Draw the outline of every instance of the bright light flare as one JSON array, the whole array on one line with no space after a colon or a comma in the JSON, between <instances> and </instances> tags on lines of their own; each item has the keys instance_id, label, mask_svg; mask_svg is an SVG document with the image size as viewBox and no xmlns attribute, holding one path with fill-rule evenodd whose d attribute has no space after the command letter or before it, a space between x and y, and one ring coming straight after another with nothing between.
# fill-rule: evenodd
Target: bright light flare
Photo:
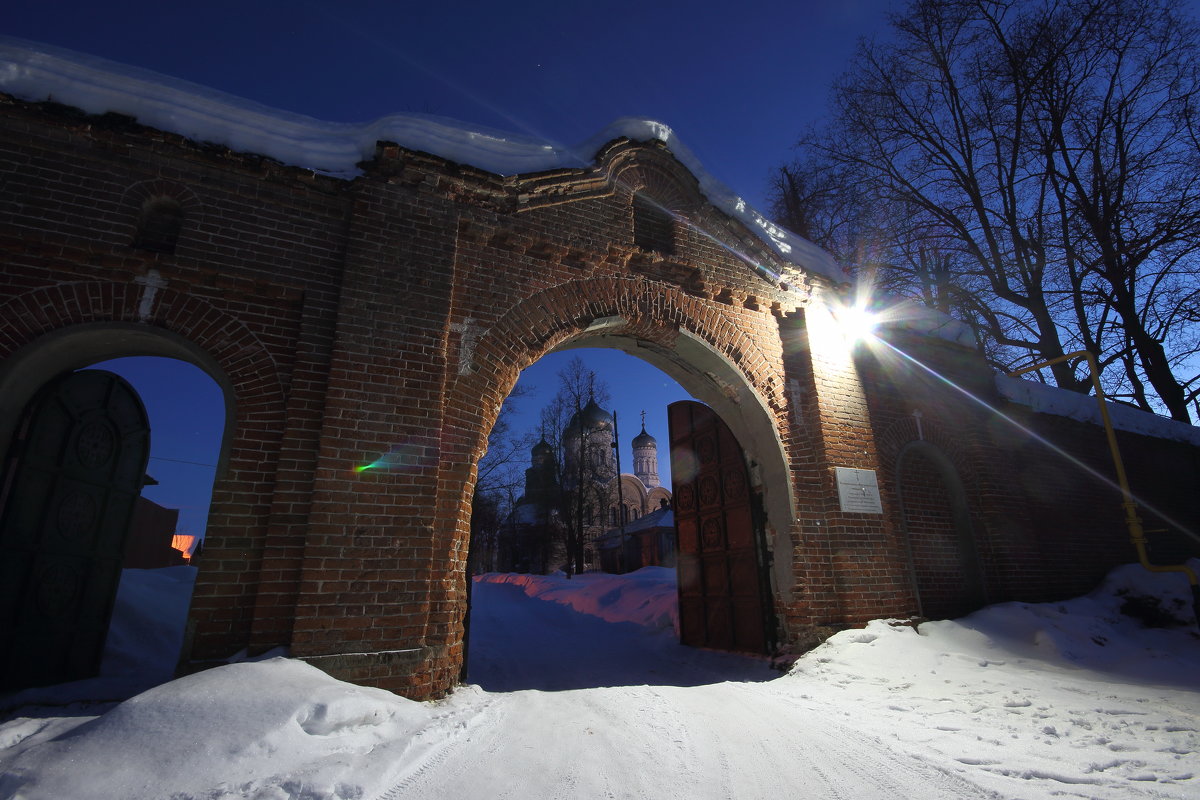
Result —
<instances>
[{"instance_id":1,"label":"bright light flare","mask_svg":"<svg viewBox=\"0 0 1200 800\"><path fill-rule=\"evenodd\" d=\"M879 315L860 305L854 305L840 308L834 311L834 316L847 341L854 342L873 339L875 331L880 321Z\"/></svg>"},{"instance_id":2,"label":"bright light flare","mask_svg":"<svg viewBox=\"0 0 1200 800\"><path fill-rule=\"evenodd\" d=\"M880 341L884 348L927 374L991 414L991 418L1001 427L1010 426L1064 459L1098 482L1122 494L1126 491L1113 479L1007 414L987 401L916 358L885 341ZM1135 502L1171 527L1194 539L1196 533L1140 497L1132 496Z\"/></svg>"}]
</instances>

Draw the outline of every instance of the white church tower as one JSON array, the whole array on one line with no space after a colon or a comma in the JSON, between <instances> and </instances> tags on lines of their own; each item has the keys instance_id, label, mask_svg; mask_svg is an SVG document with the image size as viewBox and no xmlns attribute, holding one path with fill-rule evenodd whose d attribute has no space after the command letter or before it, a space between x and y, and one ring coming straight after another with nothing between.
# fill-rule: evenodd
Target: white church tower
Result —
<instances>
[{"instance_id":1,"label":"white church tower","mask_svg":"<svg viewBox=\"0 0 1200 800\"><path fill-rule=\"evenodd\" d=\"M645 412L642 411L642 431L632 440L633 458L633 473L648 488L658 487L660 483L657 465L657 446L656 439L645 431Z\"/></svg>"}]
</instances>

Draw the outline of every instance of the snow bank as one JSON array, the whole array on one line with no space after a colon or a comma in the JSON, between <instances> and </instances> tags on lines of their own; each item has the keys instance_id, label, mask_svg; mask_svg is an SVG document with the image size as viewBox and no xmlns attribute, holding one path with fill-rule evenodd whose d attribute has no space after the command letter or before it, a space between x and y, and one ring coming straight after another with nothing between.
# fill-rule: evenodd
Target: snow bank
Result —
<instances>
[{"instance_id":1,"label":"snow bank","mask_svg":"<svg viewBox=\"0 0 1200 800\"><path fill-rule=\"evenodd\" d=\"M1028 663L1039 662L1049 668L1094 671L1143 683L1200 686L1200 649L1188 580L1182 573L1152 573L1135 563L1115 568L1097 589L1085 596L1057 603L1032 604L1015 602L993 605L958 620L924 622L917 629L898 620L876 620L864 630L841 631L798 661L792 673L803 674L851 656L856 670L878 668L877 677L893 674L897 664L935 664L950 651L985 668L1000 652ZM1148 627L1143 620L1162 621L1166 627ZM869 652L881 654L877 664ZM1200 561L1192 560L1193 569L1200 569Z\"/></svg>"},{"instance_id":2,"label":"snow bank","mask_svg":"<svg viewBox=\"0 0 1200 800\"><path fill-rule=\"evenodd\" d=\"M142 675L155 684L171 679L179 659L187 616L197 569L191 565L155 569L127 569L123 571L100 671L101 676Z\"/></svg>"},{"instance_id":3,"label":"snow bank","mask_svg":"<svg viewBox=\"0 0 1200 800\"><path fill-rule=\"evenodd\" d=\"M360 124L330 123L276 109L192 83L94 57L0 35L0 90L29 101L53 100L95 114L113 112L136 118L141 124L184 136L195 141L216 143L238 151L264 155L286 164L348 179L359 173L358 163L374 157L376 141L389 141L504 176L589 166L604 143L623 137L636 141L659 140L696 178L707 200L754 231L783 260L842 283L848 279L830 255L812 243L774 224L710 174L668 126L651 120L622 118L575 147L427 115L399 114Z\"/></svg>"},{"instance_id":4,"label":"snow bank","mask_svg":"<svg viewBox=\"0 0 1200 800\"><path fill-rule=\"evenodd\" d=\"M362 755L386 743L399 751L433 715L432 707L400 698L386 691L345 684L302 662L275 658L266 662L229 665L174 681L126 701L104 715L82 722L68 734L46 739L34 721L4 727L6 749L0 752L0 796L28 798L106 798L123 799L164 797L164 786L171 786L171 796L213 798L362 797L362 788L353 770L346 770L345 752Z\"/></svg>"},{"instance_id":5,"label":"snow bank","mask_svg":"<svg viewBox=\"0 0 1200 800\"><path fill-rule=\"evenodd\" d=\"M0 798L161 800L434 798L439 797L652 797L674 800L794 796L876 798L1092 798L1096 800L1191 800L1197 796L1200 755L1200 637L1191 626L1147 627L1145 622L1191 621L1186 580L1177 574L1154 574L1133 565L1117 568L1093 594L1061 603L995 605L960 620L924 623L917 629L886 619L839 633L798 661L788 676L763 682L741 677L734 661L702 685L654 683L552 692L491 693L467 686L438 703L414 703L382 691L342 683L298 661L280 659L221 667L152 689L100 716L55 715L31 708L0 723ZM631 649L612 641L623 629L639 640L675 641L669 630L603 623L600 617L660 619L648 609L675 589L670 570L648 569L625 576L479 576L478 581L522 588L491 593L525 604L521 627L546 633L549 669L593 671L607 674L629 668ZM566 607L592 610L561 627L538 618L564 618ZM717 655L673 644L680 657ZM496 639L522 648L510 632Z\"/></svg>"},{"instance_id":6,"label":"snow bank","mask_svg":"<svg viewBox=\"0 0 1200 800\"><path fill-rule=\"evenodd\" d=\"M892 738L938 762L958 767L959 773L1004 797L1082 796L1092 798L1195 797L1197 765L1200 761L1200 635L1196 631L1187 579L1182 574L1152 573L1135 564L1115 569L1098 589L1087 596L1059 603L1006 603L992 606L958 620L922 623L917 629L896 620L874 620L863 629L842 631L800 659L790 672L791 689L813 704L856 708L864 733ZM1176 617L1171 627L1147 627L1142 620L1164 621ZM1167 614L1146 613L1147 605Z\"/></svg>"},{"instance_id":7,"label":"snow bank","mask_svg":"<svg viewBox=\"0 0 1200 800\"><path fill-rule=\"evenodd\" d=\"M566 605L575 610L611 622L630 622L649 628L672 628L678 631L678 614L676 574L674 569L659 567L644 567L626 575L614 575L602 573L587 573L568 578L561 573L542 575L507 573L489 573L474 577L476 581L520 586L528 596L541 600Z\"/></svg>"}]
</instances>

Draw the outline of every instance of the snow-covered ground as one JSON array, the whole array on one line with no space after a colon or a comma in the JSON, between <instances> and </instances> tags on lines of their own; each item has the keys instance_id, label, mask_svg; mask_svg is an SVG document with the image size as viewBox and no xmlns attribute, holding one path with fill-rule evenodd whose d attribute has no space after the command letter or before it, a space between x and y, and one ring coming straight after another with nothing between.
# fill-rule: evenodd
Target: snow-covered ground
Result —
<instances>
[{"instance_id":1,"label":"snow-covered ground","mask_svg":"<svg viewBox=\"0 0 1200 800\"><path fill-rule=\"evenodd\" d=\"M124 569L121 578L98 676L92 679L48 688L28 690L7 696L0 694L0 715L19 705L46 703L89 702L122 700L170 680L177 666L197 568L185 565L158 569ZM0 746L4 745L4 736L0 733Z\"/></svg>"},{"instance_id":2,"label":"snow-covered ground","mask_svg":"<svg viewBox=\"0 0 1200 800\"><path fill-rule=\"evenodd\" d=\"M781 674L762 660L684 648L675 641L672 573L651 568L628 576L547 577L488 575L474 584L470 684L439 703L416 703L376 690L341 683L300 662L283 658L237 663L167 683L115 705L23 706L0 722L0 798L67 798L296 798L609 797L654 798L1200 798L1200 649L1184 578L1119 568L1093 595L1059 604L999 604L957 621L925 623L918 629L886 621L838 634ZM1193 625L1150 629L1121 608L1151 620L1161 610ZM61 687L42 691L42 702L79 692Z\"/></svg>"}]
</instances>

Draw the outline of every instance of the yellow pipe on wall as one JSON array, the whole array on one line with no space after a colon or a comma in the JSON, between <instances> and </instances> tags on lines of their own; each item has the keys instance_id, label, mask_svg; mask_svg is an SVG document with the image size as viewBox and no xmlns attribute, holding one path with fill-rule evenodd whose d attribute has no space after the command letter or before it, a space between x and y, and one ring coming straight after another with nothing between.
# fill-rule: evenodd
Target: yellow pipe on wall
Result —
<instances>
[{"instance_id":1,"label":"yellow pipe on wall","mask_svg":"<svg viewBox=\"0 0 1200 800\"><path fill-rule=\"evenodd\" d=\"M1193 598L1200 597L1200 582L1195 571L1187 565L1151 565L1146 549L1145 532L1137 512L1137 507L1131 491L1106 402L1106 398L1099 381L1099 367L1095 356L1088 351L1077 351L1028 367L1008 373L1011 378L1074 358L1085 358L1089 364L1091 380L1095 389L1097 401L1122 495L1122 503L1131 540L1137 552L1141 565L1151 572L1184 572L1191 583Z\"/></svg>"}]
</instances>

